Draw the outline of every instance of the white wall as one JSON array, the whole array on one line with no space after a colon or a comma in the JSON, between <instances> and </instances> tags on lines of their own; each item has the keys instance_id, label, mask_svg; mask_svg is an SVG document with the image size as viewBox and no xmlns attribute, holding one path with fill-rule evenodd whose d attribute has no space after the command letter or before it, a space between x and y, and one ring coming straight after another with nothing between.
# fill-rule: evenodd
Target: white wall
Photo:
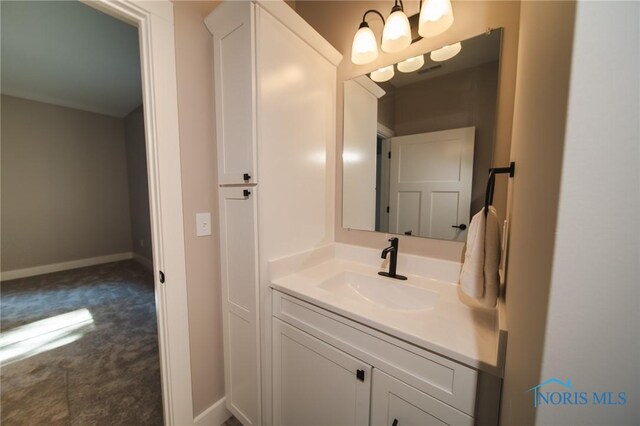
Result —
<instances>
[{"instance_id":1,"label":"white wall","mask_svg":"<svg viewBox=\"0 0 640 426\"><path fill-rule=\"evenodd\" d=\"M627 392L627 405L623 407L590 405L572 408L545 407L538 410L537 424L628 425L640 422L640 368L640 124L640 2L600 2L578 1L576 13L566 131L551 285L541 377L571 378L576 390Z\"/></svg>"},{"instance_id":2,"label":"white wall","mask_svg":"<svg viewBox=\"0 0 640 426\"><path fill-rule=\"evenodd\" d=\"M513 183L510 246L507 280L507 312L509 327L506 369L502 402L501 423L507 425L635 424L640 417L637 401L640 394L640 379L637 365L640 354L638 326L640 322L640 251L639 133L639 47L640 4L633 2L549 2L527 1L521 4L520 37L513 131L512 159L516 161L516 175ZM598 391L627 392L628 403L625 407L579 406L545 406L533 409L533 396L528 389L551 377L571 381L577 391Z\"/></svg>"},{"instance_id":3,"label":"white wall","mask_svg":"<svg viewBox=\"0 0 640 426\"><path fill-rule=\"evenodd\" d=\"M132 251L123 120L119 118L2 95L2 160L1 169L2 271L9 271L103 256Z\"/></svg>"}]
</instances>

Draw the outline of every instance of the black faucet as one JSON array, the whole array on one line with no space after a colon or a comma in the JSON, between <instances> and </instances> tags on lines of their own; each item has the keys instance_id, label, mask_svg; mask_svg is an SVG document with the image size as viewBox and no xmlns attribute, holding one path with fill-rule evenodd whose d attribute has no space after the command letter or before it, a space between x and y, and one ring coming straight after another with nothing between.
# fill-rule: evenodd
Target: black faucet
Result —
<instances>
[{"instance_id":1,"label":"black faucet","mask_svg":"<svg viewBox=\"0 0 640 426\"><path fill-rule=\"evenodd\" d=\"M407 280L407 277L400 275L396 274L397 262L398 251L398 247L399 241L397 237L394 237L388 240L392 245L382 250L381 257L382 259L386 259L388 253L391 253L391 256L389 264L389 272L378 272L379 275L385 276L391 278L403 280Z\"/></svg>"}]
</instances>

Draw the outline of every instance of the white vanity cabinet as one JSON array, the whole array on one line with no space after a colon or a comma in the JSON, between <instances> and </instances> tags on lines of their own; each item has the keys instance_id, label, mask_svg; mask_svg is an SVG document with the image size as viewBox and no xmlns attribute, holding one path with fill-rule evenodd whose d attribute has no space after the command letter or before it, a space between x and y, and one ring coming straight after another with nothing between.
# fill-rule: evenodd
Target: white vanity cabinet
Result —
<instances>
[{"instance_id":1,"label":"white vanity cabinet","mask_svg":"<svg viewBox=\"0 0 640 426\"><path fill-rule=\"evenodd\" d=\"M473 425L473 418L441 402L429 395L375 368L373 375L371 421L372 426L412 426Z\"/></svg>"},{"instance_id":2,"label":"white vanity cabinet","mask_svg":"<svg viewBox=\"0 0 640 426\"><path fill-rule=\"evenodd\" d=\"M257 386L259 375L259 343L257 337L259 333L259 304L256 284L258 279L256 201L258 187L232 187L219 187L219 208L220 214L221 266L222 296L224 301L223 314L223 331L226 393L228 405L235 416L248 424L253 424L260 415L259 406L259 390Z\"/></svg>"},{"instance_id":3,"label":"white vanity cabinet","mask_svg":"<svg viewBox=\"0 0 640 426\"><path fill-rule=\"evenodd\" d=\"M370 425L377 426L497 424L498 407L495 398L487 398L500 394L500 379L385 334L350 319L281 292L273 291L273 425ZM480 388L484 394L478 394Z\"/></svg>"},{"instance_id":4,"label":"white vanity cabinet","mask_svg":"<svg viewBox=\"0 0 640 426\"><path fill-rule=\"evenodd\" d=\"M216 114L216 131L218 174L218 182L221 186L256 182L256 135L255 130L256 116L255 95L256 91L255 74L255 5L249 1L224 3L208 17L206 23L213 36Z\"/></svg>"},{"instance_id":5,"label":"white vanity cabinet","mask_svg":"<svg viewBox=\"0 0 640 426\"><path fill-rule=\"evenodd\" d=\"M369 412L371 377L371 366L349 355L294 327L276 319L273 325L274 359L278 366L278 374L274 376L274 389L279 390L274 395L274 425L350 425L365 426L369 424Z\"/></svg>"},{"instance_id":6,"label":"white vanity cabinet","mask_svg":"<svg viewBox=\"0 0 640 426\"><path fill-rule=\"evenodd\" d=\"M272 417L270 389L271 360L271 319L267 264L269 260L333 242L333 205L335 198L335 115L336 67L342 56L283 1L222 1L204 21L212 36L214 57L215 117L219 188L222 303L226 406L245 426L261 424Z\"/></svg>"}]
</instances>

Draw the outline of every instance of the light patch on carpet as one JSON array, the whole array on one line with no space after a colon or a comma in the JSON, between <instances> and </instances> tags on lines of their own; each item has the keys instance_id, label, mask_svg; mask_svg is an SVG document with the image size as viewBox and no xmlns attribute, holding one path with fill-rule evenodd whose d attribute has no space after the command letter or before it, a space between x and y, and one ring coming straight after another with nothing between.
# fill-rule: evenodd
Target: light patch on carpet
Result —
<instances>
[{"instance_id":1,"label":"light patch on carpet","mask_svg":"<svg viewBox=\"0 0 640 426\"><path fill-rule=\"evenodd\" d=\"M71 343L81 338L87 333L95 329L94 320L89 310L84 308L37 321L0 333L0 367Z\"/></svg>"}]
</instances>

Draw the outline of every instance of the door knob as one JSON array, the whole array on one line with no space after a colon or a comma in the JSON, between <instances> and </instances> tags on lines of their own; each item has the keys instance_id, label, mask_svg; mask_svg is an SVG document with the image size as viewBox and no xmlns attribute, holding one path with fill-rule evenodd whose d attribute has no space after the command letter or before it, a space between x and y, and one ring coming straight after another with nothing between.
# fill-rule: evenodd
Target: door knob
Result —
<instances>
[{"instance_id":1,"label":"door knob","mask_svg":"<svg viewBox=\"0 0 640 426\"><path fill-rule=\"evenodd\" d=\"M459 224L461 225L453 225L452 228L457 228L461 230L462 231L463 231L468 227L464 224Z\"/></svg>"}]
</instances>

